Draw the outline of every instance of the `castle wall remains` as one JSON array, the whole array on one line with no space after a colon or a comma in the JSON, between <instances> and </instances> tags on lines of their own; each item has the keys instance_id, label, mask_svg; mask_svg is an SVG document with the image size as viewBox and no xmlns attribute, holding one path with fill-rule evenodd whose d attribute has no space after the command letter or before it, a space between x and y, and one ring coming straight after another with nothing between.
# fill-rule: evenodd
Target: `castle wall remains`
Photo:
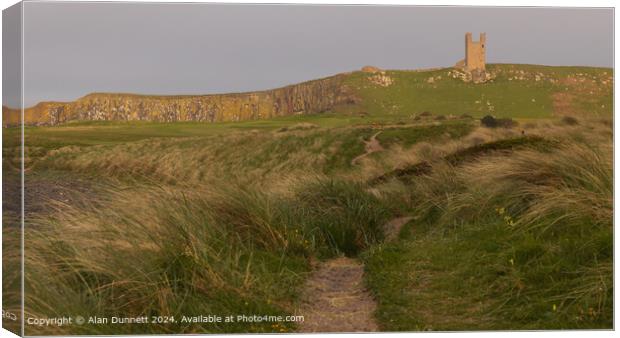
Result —
<instances>
[{"instance_id":1,"label":"castle wall remains","mask_svg":"<svg viewBox=\"0 0 620 338\"><path fill-rule=\"evenodd\" d=\"M470 71L485 71L486 65L486 33L481 33L478 42L474 42L472 38L472 34L468 32L465 37L465 47L466 51L465 62L465 70Z\"/></svg>"}]
</instances>

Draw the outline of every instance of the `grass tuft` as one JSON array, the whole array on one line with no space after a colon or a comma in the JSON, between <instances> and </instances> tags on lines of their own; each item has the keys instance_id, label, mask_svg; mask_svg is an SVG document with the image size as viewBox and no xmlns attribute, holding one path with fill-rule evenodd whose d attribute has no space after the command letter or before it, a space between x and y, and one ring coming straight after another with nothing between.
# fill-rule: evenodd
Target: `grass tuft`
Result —
<instances>
[{"instance_id":1,"label":"grass tuft","mask_svg":"<svg viewBox=\"0 0 620 338\"><path fill-rule=\"evenodd\" d=\"M385 330L438 330L611 328L613 319L613 290L611 268L613 252L612 220L613 210L612 152L607 142L587 144L568 138L550 148L545 140L529 138L526 143L530 146L515 151L508 156L495 153L491 156L475 157L475 161L457 161L458 167L448 161L436 166L426 175L413 178L409 186L410 212L417 216L403 232L401 243L377 245L364 254L370 285L379 300L378 316ZM514 139L470 152L477 154L486 149L495 149L500 145L513 145Z\"/></svg>"}]
</instances>

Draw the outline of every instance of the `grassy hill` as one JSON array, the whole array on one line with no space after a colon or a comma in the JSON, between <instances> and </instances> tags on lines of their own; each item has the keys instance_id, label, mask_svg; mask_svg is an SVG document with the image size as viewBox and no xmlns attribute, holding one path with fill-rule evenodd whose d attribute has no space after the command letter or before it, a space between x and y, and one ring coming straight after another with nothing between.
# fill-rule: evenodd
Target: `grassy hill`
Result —
<instances>
[{"instance_id":1,"label":"grassy hill","mask_svg":"<svg viewBox=\"0 0 620 338\"><path fill-rule=\"evenodd\" d=\"M344 83L353 87L361 99L360 107L354 107L372 114L406 116L413 116L425 111L446 115L450 114L454 115L469 114L475 116L490 114L500 117L526 118L549 117L560 108L558 95L570 96L571 113L580 114L584 113L607 116L611 113L612 93L611 70L600 68L532 66L528 65L498 65L488 65L488 69L496 78L484 84L466 83L451 76L453 69L444 69L429 71L387 71L386 75L393 79L393 84L385 87L374 84L368 80L371 76L362 72L352 73Z\"/></svg>"},{"instance_id":2,"label":"grassy hill","mask_svg":"<svg viewBox=\"0 0 620 338\"><path fill-rule=\"evenodd\" d=\"M420 330L611 328L613 323L612 148L612 86L610 69L517 65L489 65L495 77L491 82L473 85L451 77L452 69L425 71L386 71L387 83L375 73L357 72L343 75L342 84L355 98L323 112L235 122L72 121L58 126L25 127L26 230L26 313L42 317L81 313L102 316L171 316L238 313L288 315L297 311L303 286L317 262L344 255L360 259L366 266L365 282L378 304L375 315L381 330ZM251 323L217 324L178 321L146 326L105 326L27 327L27 334L286 332L297 330L296 324ZM6 197L19 188L19 128L3 128L3 168ZM20 241L15 210L7 203L4 209L3 245L17 247ZM4 274L5 309L19 308L19 275ZM411 217L394 241L387 241L386 222L404 216ZM514 123L493 129L482 125L479 118L487 114L514 119ZM18 271L19 257L5 257L5 271ZM369 154L367 144L374 138L382 148Z\"/></svg>"}]
</instances>

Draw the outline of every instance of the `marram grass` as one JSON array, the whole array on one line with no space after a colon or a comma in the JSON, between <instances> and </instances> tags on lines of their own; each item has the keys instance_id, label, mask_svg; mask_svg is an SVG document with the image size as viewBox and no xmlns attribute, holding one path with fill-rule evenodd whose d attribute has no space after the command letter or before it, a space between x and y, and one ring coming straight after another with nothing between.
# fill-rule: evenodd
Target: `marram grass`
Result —
<instances>
[{"instance_id":1,"label":"marram grass","mask_svg":"<svg viewBox=\"0 0 620 338\"><path fill-rule=\"evenodd\" d=\"M608 120L583 119L574 124L543 120L522 124L516 129L488 129L477 126L476 121L452 119L443 122L349 126L300 128L274 124L270 129L215 132L187 126L197 135L176 138L177 129L165 137L156 137L166 126L136 126L138 135L126 131L121 140L110 139L109 126L93 126L88 137L81 140L79 132L50 136L53 130L30 130L35 142L27 152L29 156L27 179L36 184L59 176L67 182L82 176L94 185L73 191L73 199L46 203L47 209L26 223L26 312L38 316L89 313L102 316L187 315L206 313L256 313L289 315L295 312L303 283L315 261L342 255L361 258L366 264L366 280L379 305L375 315L382 330L544 329L549 328L610 328L612 324L612 168L611 127ZM289 332L297 329L293 323L275 327L270 324L208 324L182 322L157 326L83 326L30 328L29 334L95 334L126 333ZM413 215L396 242L384 243L383 226L390 218ZM376 133L379 127L385 131L379 135L386 149L352 165L351 160L365 151L363 141ZM428 171L405 178L394 176L374 185L372 178L422 163L428 163ZM17 275L5 277L5 291L16 285ZM4 245L17 245L16 238L7 235ZM19 257L6 257L14 265ZM13 153L9 143L4 153Z\"/></svg>"}]
</instances>

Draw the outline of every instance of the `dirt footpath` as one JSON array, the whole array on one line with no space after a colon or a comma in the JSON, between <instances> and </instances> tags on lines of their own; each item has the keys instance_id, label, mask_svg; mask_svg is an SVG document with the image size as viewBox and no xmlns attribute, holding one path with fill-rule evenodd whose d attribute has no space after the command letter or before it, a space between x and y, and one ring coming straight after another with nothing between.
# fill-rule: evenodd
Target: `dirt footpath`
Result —
<instances>
[{"instance_id":1,"label":"dirt footpath","mask_svg":"<svg viewBox=\"0 0 620 338\"><path fill-rule=\"evenodd\" d=\"M304 315L305 319L300 325L300 332L371 332L378 331L378 327L374 317L374 312L376 308L376 302L365 287L363 278L364 266L357 260L345 257L340 257L322 263L308 280L302 297L303 303L298 313Z\"/></svg>"},{"instance_id":2,"label":"dirt footpath","mask_svg":"<svg viewBox=\"0 0 620 338\"><path fill-rule=\"evenodd\" d=\"M365 153L354 158L351 162L351 164L355 165L356 164L363 158L371 154L377 152L382 151L385 149L383 147L377 139L377 136L382 132L380 131L376 133L367 141L364 141L365 147Z\"/></svg>"},{"instance_id":3,"label":"dirt footpath","mask_svg":"<svg viewBox=\"0 0 620 338\"><path fill-rule=\"evenodd\" d=\"M387 223L384 227L385 237L385 242L391 242L397 240L401 230L404 225L410 221L414 217L405 216L407 217L401 217L393 219Z\"/></svg>"},{"instance_id":4,"label":"dirt footpath","mask_svg":"<svg viewBox=\"0 0 620 338\"><path fill-rule=\"evenodd\" d=\"M364 285L364 266L359 260L346 257L339 257L321 263L306 282L302 296L302 304L296 313L304 316L304 322L299 325L299 331L308 333L315 332L377 332L379 328L374 316L377 305L375 300ZM383 226L386 236L385 242L397 241L401 228L413 218L406 216L392 219Z\"/></svg>"}]
</instances>

